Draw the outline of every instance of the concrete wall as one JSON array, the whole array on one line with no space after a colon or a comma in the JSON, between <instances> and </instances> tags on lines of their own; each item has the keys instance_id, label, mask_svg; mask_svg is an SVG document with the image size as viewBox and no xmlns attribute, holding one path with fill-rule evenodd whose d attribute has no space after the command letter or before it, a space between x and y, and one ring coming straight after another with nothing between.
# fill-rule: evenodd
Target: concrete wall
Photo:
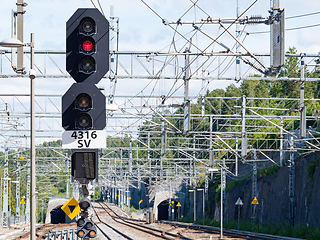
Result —
<instances>
[{"instance_id":1,"label":"concrete wall","mask_svg":"<svg viewBox=\"0 0 320 240\"><path fill-rule=\"evenodd\" d=\"M294 223L296 224L311 225L312 224L320 226L320 220L319 216L320 206L320 165L315 166L314 172L312 176L313 181L311 181L308 171L309 167L320 161L320 150L306 155L301 156L295 159L295 212ZM285 166L281 167L277 173L266 177L258 176L257 189L257 198L260 204L256 206L256 220L264 224L271 223L278 224L284 221L289 221L289 183L288 185L289 174L288 163ZM237 218L237 207L234 205L240 196L244 204L241 210L241 219L251 220L251 201L252 181L248 180L240 184L228 192L227 195L225 213L225 219L232 220ZM217 205L215 218L218 220L220 211L218 203Z\"/></svg>"},{"instance_id":2,"label":"concrete wall","mask_svg":"<svg viewBox=\"0 0 320 240\"><path fill-rule=\"evenodd\" d=\"M153 212L154 214L155 220L158 220L158 205L162 202L170 199L170 192L158 192L155 197L153 208ZM171 199L181 203L181 215L184 215L184 212L183 212L185 204L185 194L182 192L171 192Z\"/></svg>"},{"instance_id":3,"label":"concrete wall","mask_svg":"<svg viewBox=\"0 0 320 240\"><path fill-rule=\"evenodd\" d=\"M53 199L48 202L48 206L46 216L45 223L51 223L51 214L50 214L53 209L63 205L70 199L66 199L62 198L63 199ZM72 221L66 214L65 216L64 222L67 223L73 222Z\"/></svg>"}]
</instances>

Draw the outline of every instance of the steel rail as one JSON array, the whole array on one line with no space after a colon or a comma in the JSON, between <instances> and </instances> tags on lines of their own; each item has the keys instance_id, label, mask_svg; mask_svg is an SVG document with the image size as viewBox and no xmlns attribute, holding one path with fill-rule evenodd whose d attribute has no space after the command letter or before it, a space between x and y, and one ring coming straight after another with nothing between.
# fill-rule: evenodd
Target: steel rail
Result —
<instances>
[{"instance_id":1,"label":"steel rail","mask_svg":"<svg viewBox=\"0 0 320 240\"><path fill-rule=\"evenodd\" d=\"M104 204L99 203L102 208L117 222L125 225L130 227L141 231L152 235L158 237L166 239L171 239L169 240L176 239L182 239L191 240L190 238L177 234L175 234L161 230L145 226L142 225L137 223L132 222L131 223L132 219L128 219L120 216L111 209L108 205L104 203ZM109 211L108 210L110 210L111 212L117 216L117 218L121 219L124 222L121 222L111 215ZM109 209L107 210L107 209L103 206L105 206ZM175 237L173 238L170 237Z\"/></svg>"},{"instance_id":2,"label":"steel rail","mask_svg":"<svg viewBox=\"0 0 320 240\"><path fill-rule=\"evenodd\" d=\"M295 238L280 236L265 234L253 232L245 231L230 229L223 229L224 236L225 235L229 237L233 237L256 240L297 240L299 239ZM190 224L177 222L167 221L158 221L161 223L168 224L177 227L177 226L196 230L200 230L207 233L211 233L220 234L220 228L216 227L206 226L195 224Z\"/></svg>"}]
</instances>

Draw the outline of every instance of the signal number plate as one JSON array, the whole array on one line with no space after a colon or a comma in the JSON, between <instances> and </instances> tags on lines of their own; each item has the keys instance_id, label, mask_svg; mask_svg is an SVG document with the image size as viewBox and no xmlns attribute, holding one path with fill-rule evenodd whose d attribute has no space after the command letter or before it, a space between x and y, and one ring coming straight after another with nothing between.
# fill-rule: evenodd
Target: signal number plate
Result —
<instances>
[{"instance_id":1,"label":"signal number plate","mask_svg":"<svg viewBox=\"0 0 320 240\"><path fill-rule=\"evenodd\" d=\"M62 146L63 148L76 149L88 149L101 148L105 148L106 146L106 132L103 130L74 130L70 131L64 131L62 134Z\"/></svg>"}]
</instances>

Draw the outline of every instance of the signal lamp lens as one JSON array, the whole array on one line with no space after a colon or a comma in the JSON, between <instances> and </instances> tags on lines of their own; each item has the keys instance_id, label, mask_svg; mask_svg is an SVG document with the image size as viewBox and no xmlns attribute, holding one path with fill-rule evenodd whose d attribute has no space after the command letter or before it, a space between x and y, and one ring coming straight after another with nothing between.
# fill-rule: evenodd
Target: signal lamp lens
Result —
<instances>
[{"instance_id":1,"label":"signal lamp lens","mask_svg":"<svg viewBox=\"0 0 320 240\"><path fill-rule=\"evenodd\" d=\"M80 64L80 68L83 72L87 73L91 73L95 71L95 62L93 58L91 57L86 57L84 58L83 58Z\"/></svg>"},{"instance_id":2,"label":"signal lamp lens","mask_svg":"<svg viewBox=\"0 0 320 240\"><path fill-rule=\"evenodd\" d=\"M89 233L90 238L91 237L94 237L96 234L97 233L93 230L92 229Z\"/></svg>"},{"instance_id":3,"label":"signal lamp lens","mask_svg":"<svg viewBox=\"0 0 320 240\"><path fill-rule=\"evenodd\" d=\"M79 237L83 237L85 234L83 230L79 230L81 231L78 231L78 235Z\"/></svg>"},{"instance_id":4,"label":"signal lamp lens","mask_svg":"<svg viewBox=\"0 0 320 240\"><path fill-rule=\"evenodd\" d=\"M85 223L84 219L80 218L78 221L78 224L77 225L81 227L82 227Z\"/></svg>"},{"instance_id":5,"label":"signal lamp lens","mask_svg":"<svg viewBox=\"0 0 320 240\"><path fill-rule=\"evenodd\" d=\"M93 20L89 18L85 18L82 22L81 27L82 31L87 34L95 33L94 32L95 28L95 24Z\"/></svg>"},{"instance_id":6,"label":"signal lamp lens","mask_svg":"<svg viewBox=\"0 0 320 240\"><path fill-rule=\"evenodd\" d=\"M82 47L84 51L88 52L92 51L94 45L92 41L88 40L86 40L82 43Z\"/></svg>"},{"instance_id":7,"label":"signal lamp lens","mask_svg":"<svg viewBox=\"0 0 320 240\"><path fill-rule=\"evenodd\" d=\"M90 222L89 221L86 225L87 230L88 229L92 227L94 225Z\"/></svg>"},{"instance_id":8,"label":"signal lamp lens","mask_svg":"<svg viewBox=\"0 0 320 240\"><path fill-rule=\"evenodd\" d=\"M76 104L76 108L77 108L82 111L85 111L89 109L90 107L91 109L92 101L91 103L91 98L88 94L84 93L77 95Z\"/></svg>"},{"instance_id":9,"label":"signal lamp lens","mask_svg":"<svg viewBox=\"0 0 320 240\"><path fill-rule=\"evenodd\" d=\"M86 209L90 207L90 203L86 201L85 201L81 203L80 206L81 209Z\"/></svg>"},{"instance_id":10,"label":"signal lamp lens","mask_svg":"<svg viewBox=\"0 0 320 240\"><path fill-rule=\"evenodd\" d=\"M82 113L78 115L76 120L76 124L78 128L83 129L90 129L92 125L92 119L90 115L86 113Z\"/></svg>"}]
</instances>

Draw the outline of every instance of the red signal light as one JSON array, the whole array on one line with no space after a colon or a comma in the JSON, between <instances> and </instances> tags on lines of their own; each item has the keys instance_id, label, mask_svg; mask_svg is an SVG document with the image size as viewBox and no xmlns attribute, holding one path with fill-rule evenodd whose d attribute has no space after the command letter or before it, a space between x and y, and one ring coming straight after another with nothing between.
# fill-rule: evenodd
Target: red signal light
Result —
<instances>
[{"instance_id":1,"label":"red signal light","mask_svg":"<svg viewBox=\"0 0 320 240\"><path fill-rule=\"evenodd\" d=\"M82 45L82 47L84 50L84 51L88 52L92 51L94 44L93 46L93 42L89 40L85 40Z\"/></svg>"}]
</instances>

